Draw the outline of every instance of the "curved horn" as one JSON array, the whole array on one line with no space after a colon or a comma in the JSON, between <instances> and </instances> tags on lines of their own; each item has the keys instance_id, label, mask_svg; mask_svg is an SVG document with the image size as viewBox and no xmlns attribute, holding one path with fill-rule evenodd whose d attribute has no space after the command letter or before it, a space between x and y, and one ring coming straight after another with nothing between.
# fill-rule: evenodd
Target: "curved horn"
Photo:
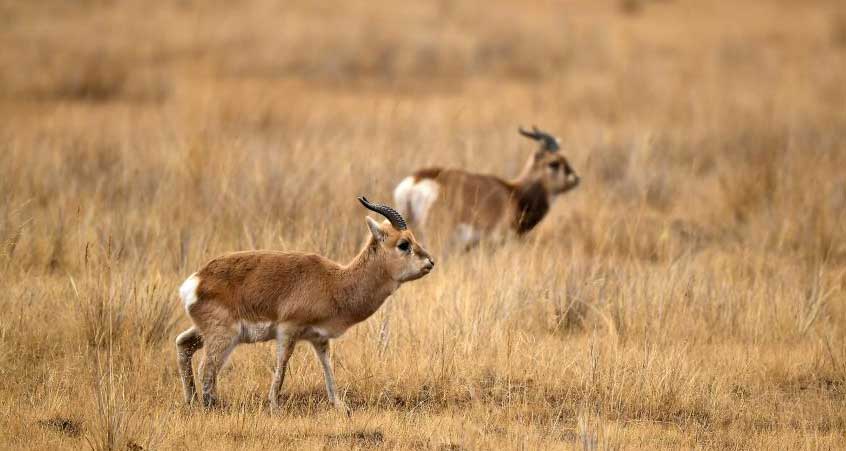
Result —
<instances>
[{"instance_id":1,"label":"curved horn","mask_svg":"<svg viewBox=\"0 0 846 451\"><path fill-rule=\"evenodd\" d=\"M532 132L526 131L521 127L518 129L521 135L542 142L542 150L553 152L557 151L560 149L557 138L537 128L534 124L532 127Z\"/></svg>"},{"instance_id":2,"label":"curved horn","mask_svg":"<svg viewBox=\"0 0 846 451\"><path fill-rule=\"evenodd\" d=\"M366 208L379 214L387 218L394 228L398 230L404 230L408 228L405 221L399 213L390 207L385 205L371 203L363 196L360 197L358 197L359 202Z\"/></svg>"},{"instance_id":3,"label":"curved horn","mask_svg":"<svg viewBox=\"0 0 846 451\"><path fill-rule=\"evenodd\" d=\"M532 132L525 130L521 125L518 129L518 130L520 134L526 137L534 140L538 140L539 136L536 133L537 129L535 126L535 132Z\"/></svg>"}]
</instances>

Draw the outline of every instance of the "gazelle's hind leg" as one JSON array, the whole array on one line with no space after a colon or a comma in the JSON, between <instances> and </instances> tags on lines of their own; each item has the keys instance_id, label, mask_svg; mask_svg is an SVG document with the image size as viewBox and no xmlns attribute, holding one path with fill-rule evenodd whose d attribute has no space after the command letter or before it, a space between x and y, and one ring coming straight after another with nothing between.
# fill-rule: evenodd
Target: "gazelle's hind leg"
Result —
<instances>
[{"instance_id":1,"label":"gazelle's hind leg","mask_svg":"<svg viewBox=\"0 0 846 451\"><path fill-rule=\"evenodd\" d=\"M203 347L203 340L197 327L193 326L180 334L176 340L178 366L186 403L190 405L194 403L197 398L192 363L192 358L195 352Z\"/></svg>"},{"instance_id":2,"label":"gazelle's hind leg","mask_svg":"<svg viewBox=\"0 0 846 451\"><path fill-rule=\"evenodd\" d=\"M237 330L233 328L223 327L217 327L204 333L203 337L205 352L200 372L202 375L202 389L203 405L206 407L213 407L217 402L216 386L218 373L239 341L239 335Z\"/></svg>"}]
</instances>

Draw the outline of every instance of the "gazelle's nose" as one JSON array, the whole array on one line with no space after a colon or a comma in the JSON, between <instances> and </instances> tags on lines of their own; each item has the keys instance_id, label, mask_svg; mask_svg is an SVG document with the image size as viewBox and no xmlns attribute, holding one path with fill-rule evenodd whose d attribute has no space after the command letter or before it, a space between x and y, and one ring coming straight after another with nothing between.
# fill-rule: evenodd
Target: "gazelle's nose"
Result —
<instances>
[{"instance_id":1,"label":"gazelle's nose","mask_svg":"<svg viewBox=\"0 0 846 451\"><path fill-rule=\"evenodd\" d=\"M427 257L426 267L427 269L431 269L434 267L435 263L432 257Z\"/></svg>"}]
</instances>

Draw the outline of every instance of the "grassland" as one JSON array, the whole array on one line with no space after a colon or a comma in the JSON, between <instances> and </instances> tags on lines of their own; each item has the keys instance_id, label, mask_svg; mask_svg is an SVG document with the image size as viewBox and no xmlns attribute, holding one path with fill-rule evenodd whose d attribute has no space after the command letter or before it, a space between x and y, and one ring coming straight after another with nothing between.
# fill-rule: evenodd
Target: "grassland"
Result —
<instances>
[{"instance_id":1,"label":"grassland","mask_svg":"<svg viewBox=\"0 0 846 451\"><path fill-rule=\"evenodd\" d=\"M431 2L401 5L385 1L322 2L68 1L0 1L0 447L7 449L364 449L837 449L846 443L846 11L836 1L633 1ZM354 411L349 420L331 409L325 398L319 366L304 345L292 359L284 411L271 413L265 400L273 364L271 344L238 348L220 383L223 408L209 412L182 407L172 339L188 324L176 297L176 286L207 259L226 251L257 248L310 250L341 260L351 259L367 232L355 195L388 201L392 186L413 168L434 163L513 176L533 146L516 135L516 125L535 123L556 132L584 184L558 202L547 220L527 239L448 258L429 277L404 287L390 299L390 340L378 346L385 309L337 341L334 359L339 386Z\"/></svg>"}]
</instances>

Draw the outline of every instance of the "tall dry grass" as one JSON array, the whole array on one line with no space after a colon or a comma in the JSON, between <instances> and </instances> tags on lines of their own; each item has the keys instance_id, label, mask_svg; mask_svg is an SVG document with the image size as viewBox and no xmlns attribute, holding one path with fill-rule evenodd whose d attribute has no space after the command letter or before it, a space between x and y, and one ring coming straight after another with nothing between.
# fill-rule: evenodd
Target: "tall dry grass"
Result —
<instances>
[{"instance_id":1,"label":"tall dry grass","mask_svg":"<svg viewBox=\"0 0 846 451\"><path fill-rule=\"evenodd\" d=\"M238 5L185 2L0 2L0 265L0 446L11 449L260 449L269 448L561 449L636 448L832 449L846 441L846 294L846 175L846 58L841 7L835 2L754 1L732 6L705 2L425 3L404 7L385 2L329 4L256 0ZM350 259L366 233L356 194L389 201L392 186L413 168L436 163L513 176L532 147L516 134L516 125L532 123L557 132L584 184L557 203L548 219L527 240L447 258L431 276L403 288L390 299L390 340L381 344L385 311L350 331L336 346L336 376L354 415L341 419L325 401L319 367L303 348L293 358L283 412L271 414L264 398L272 371L272 344L239 348L221 382L223 409L206 412L182 407L172 339L186 324L174 288L208 258L230 250L261 248L312 250L339 260Z\"/></svg>"}]
</instances>

